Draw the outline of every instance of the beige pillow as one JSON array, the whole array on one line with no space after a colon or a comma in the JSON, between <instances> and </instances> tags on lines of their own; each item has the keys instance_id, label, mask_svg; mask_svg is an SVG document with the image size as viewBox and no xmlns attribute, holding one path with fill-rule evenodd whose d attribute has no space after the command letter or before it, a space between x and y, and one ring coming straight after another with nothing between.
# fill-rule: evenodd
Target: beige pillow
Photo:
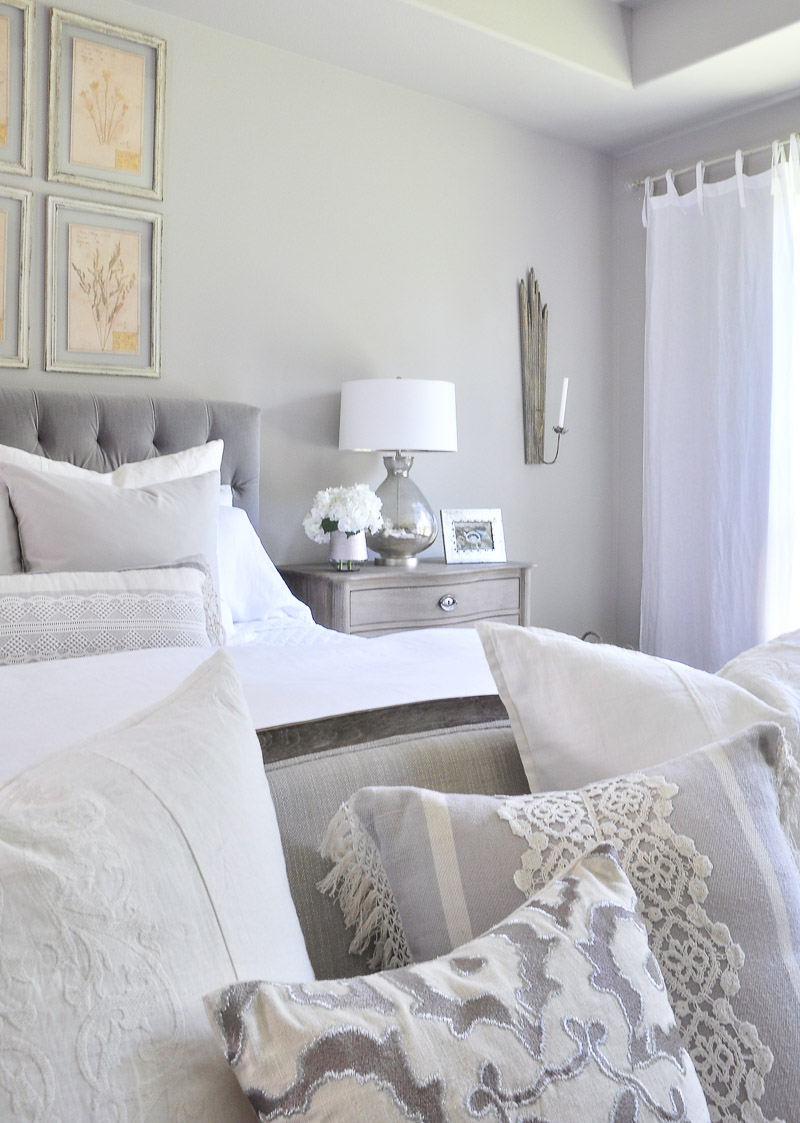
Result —
<instances>
[{"instance_id":1,"label":"beige pillow","mask_svg":"<svg viewBox=\"0 0 800 1123\"><path fill-rule=\"evenodd\" d=\"M9 464L53 476L120 487L138 487L201 474L220 469L224 448L223 440L215 440L189 449L122 465L111 472L103 473L82 468L69 462L55 460L0 443L0 466ZM5 485L0 477L0 574L22 572L22 563L16 521Z\"/></svg>"},{"instance_id":2,"label":"beige pillow","mask_svg":"<svg viewBox=\"0 0 800 1123\"><path fill-rule=\"evenodd\" d=\"M220 482L218 471L138 488L120 488L76 481L7 465L0 468L0 476L7 486L17 520L25 570L36 573L60 571L105 571L168 564L187 556L204 555L217 585L217 519Z\"/></svg>"},{"instance_id":3,"label":"beige pillow","mask_svg":"<svg viewBox=\"0 0 800 1123\"><path fill-rule=\"evenodd\" d=\"M686 665L605 644L591 644L555 631L483 622L476 625L498 690L509 716L531 790L563 790L653 765L765 721L781 721L782 714L738 685Z\"/></svg>"}]
</instances>

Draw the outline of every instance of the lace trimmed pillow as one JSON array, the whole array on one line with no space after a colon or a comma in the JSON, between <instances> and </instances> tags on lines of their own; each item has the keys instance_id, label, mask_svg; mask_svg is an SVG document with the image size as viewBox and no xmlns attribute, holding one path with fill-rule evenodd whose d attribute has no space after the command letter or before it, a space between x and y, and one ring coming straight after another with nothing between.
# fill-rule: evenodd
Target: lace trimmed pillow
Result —
<instances>
[{"instance_id":1,"label":"lace trimmed pillow","mask_svg":"<svg viewBox=\"0 0 800 1123\"><path fill-rule=\"evenodd\" d=\"M321 888L337 897L348 923L357 927L351 950L373 949L375 963L386 967L440 955L489 927L600 841L613 843L633 887L676 1017L715 1121L794 1120L800 1097L800 879L785 829L796 815L800 790L797 771L779 726L765 725L640 773L588 785L580 790L506 798L448 795L411 788L366 788L343 805L328 831L322 852L336 864Z\"/></svg>"},{"instance_id":2,"label":"lace trimmed pillow","mask_svg":"<svg viewBox=\"0 0 800 1123\"><path fill-rule=\"evenodd\" d=\"M209 569L202 558L187 558L168 566L113 572L82 572L0 575L0 665L18 664L160 647L213 647L223 643L218 600Z\"/></svg>"},{"instance_id":3,"label":"lace trimmed pillow","mask_svg":"<svg viewBox=\"0 0 800 1123\"><path fill-rule=\"evenodd\" d=\"M359 1119L379 1123L401 1119L440 1121L482 1117L510 1121L546 1119L554 1123L574 1123L578 1119L700 1122L710 1119L703 1095L675 1023L660 974L635 911L635 896L610 847L601 847L537 893L492 930L439 960L379 975L310 984L237 983L206 998L206 1008L221 1037L228 1060L260 1121L297 1117L309 1121Z\"/></svg>"}]
</instances>

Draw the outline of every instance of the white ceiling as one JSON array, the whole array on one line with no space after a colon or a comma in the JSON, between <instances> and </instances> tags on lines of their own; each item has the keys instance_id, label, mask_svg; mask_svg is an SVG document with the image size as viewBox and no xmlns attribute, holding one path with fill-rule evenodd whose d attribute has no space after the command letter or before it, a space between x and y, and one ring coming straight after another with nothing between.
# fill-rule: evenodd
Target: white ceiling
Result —
<instances>
[{"instance_id":1,"label":"white ceiling","mask_svg":"<svg viewBox=\"0 0 800 1123\"><path fill-rule=\"evenodd\" d=\"M615 153L657 137L800 92L800 0L224 0L139 0L147 6L498 115L541 132Z\"/></svg>"}]
</instances>

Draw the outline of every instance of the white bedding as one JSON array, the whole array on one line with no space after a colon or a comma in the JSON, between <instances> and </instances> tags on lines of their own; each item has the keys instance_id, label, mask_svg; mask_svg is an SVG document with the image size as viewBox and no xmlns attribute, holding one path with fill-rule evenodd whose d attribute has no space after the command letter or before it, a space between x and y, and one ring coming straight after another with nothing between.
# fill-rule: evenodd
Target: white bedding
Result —
<instances>
[{"instance_id":1,"label":"white bedding","mask_svg":"<svg viewBox=\"0 0 800 1123\"><path fill-rule=\"evenodd\" d=\"M373 639L349 636L310 624L289 622L283 627L273 622L239 626L228 647L239 673L255 727L259 728L406 702L498 693L476 632L470 628L443 628L397 633ZM101 731L167 695L209 655L207 651L186 648L146 650L1 668L0 678L0 779L10 776L32 762L79 739Z\"/></svg>"}]
</instances>

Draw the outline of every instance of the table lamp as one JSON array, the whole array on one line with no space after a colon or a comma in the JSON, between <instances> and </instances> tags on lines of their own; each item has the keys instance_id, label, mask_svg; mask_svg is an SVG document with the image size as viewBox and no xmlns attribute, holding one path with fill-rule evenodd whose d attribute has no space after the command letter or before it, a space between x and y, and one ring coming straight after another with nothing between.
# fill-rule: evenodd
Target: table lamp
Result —
<instances>
[{"instance_id":1,"label":"table lamp","mask_svg":"<svg viewBox=\"0 0 800 1123\"><path fill-rule=\"evenodd\" d=\"M382 501L383 529L367 536L368 545L377 555L374 564L415 566L417 555L433 543L438 533L438 524L432 508L409 475L414 459L409 453L428 451L457 451L457 433L454 383L444 381L396 378L353 380L342 384L339 438L339 448L344 450L392 452L382 458L388 475L375 492Z\"/></svg>"}]
</instances>

